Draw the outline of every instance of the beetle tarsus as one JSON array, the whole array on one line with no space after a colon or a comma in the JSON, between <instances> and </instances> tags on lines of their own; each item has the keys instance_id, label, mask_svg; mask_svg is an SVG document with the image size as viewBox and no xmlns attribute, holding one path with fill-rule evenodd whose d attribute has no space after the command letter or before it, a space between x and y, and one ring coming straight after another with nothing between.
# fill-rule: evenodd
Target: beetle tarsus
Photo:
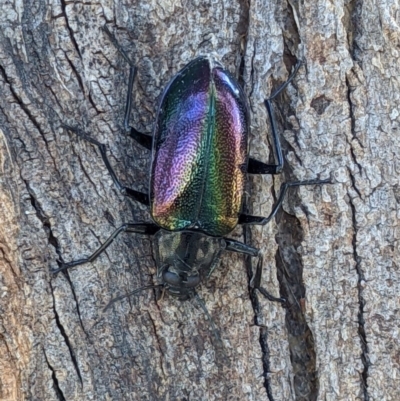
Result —
<instances>
[{"instance_id":1,"label":"beetle tarsus","mask_svg":"<svg viewBox=\"0 0 400 401\"><path fill-rule=\"evenodd\" d=\"M286 298L276 297L270 294L267 290L262 287L261 286L262 269L263 263L263 258L260 254L256 269L256 271L253 277L250 281L250 287L252 291L258 290L264 297L273 302L278 302L284 305L286 304Z\"/></svg>"},{"instance_id":2,"label":"beetle tarsus","mask_svg":"<svg viewBox=\"0 0 400 401\"><path fill-rule=\"evenodd\" d=\"M135 68L134 64L129 57L123 48L119 43L116 38L114 34L111 32L106 24L104 24L102 28L103 31L108 35L110 39L113 44L123 57L128 63L131 67Z\"/></svg>"},{"instance_id":3,"label":"beetle tarsus","mask_svg":"<svg viewBox=\"0 0 400 401\"><path fill-rule=\"evenodd\" d=\"M301 66L305 64L306 63L302 60L298 60L295 66L293 71L290 75L288 79L276 89L274 93L267 99L265 100L272 100L276 97L287 87L289 83L291 83Z\"/></svg>"},{"instance_id":4,"label":"beetle tarsus","mask_svg":"<svg viewBox=\"0 0 400 401\"><path fill-rule=\"evenodd\" d=\"M65 271L70 268L87 262L87 259L82 259L84 260L79 260L69 263L65 263L59 260L57 260L57 262L59 266L59 268L51 271L52 274L57 274L62 271Z\"/></svg>"}]
</instances>

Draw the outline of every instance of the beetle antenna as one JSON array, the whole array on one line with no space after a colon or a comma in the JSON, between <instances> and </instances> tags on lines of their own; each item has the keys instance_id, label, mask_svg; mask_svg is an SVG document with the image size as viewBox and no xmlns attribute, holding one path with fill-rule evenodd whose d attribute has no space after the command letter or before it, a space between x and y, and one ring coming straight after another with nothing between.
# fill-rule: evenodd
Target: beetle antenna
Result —
<instances>
[{"instance_id":1,"label":"beetle antenna","mask_svg":"<svg viewBox=\"0 0 400 401\"><path fill-rule=\"evenodd\" d=\"M215 324L208 310L207 309L203 299L195 292L194 295L194 297L204 312L212 327L214 333L218 341L222 341L221 340L219 333Z\"/></svg>"},{"instance_id":2,"label":"beetle antenna","mask_svg":"<svg viewBox=\"0 0 400 401\"><path fill-rule=\"evenodd\" d=\"M140 287L133 291L129 293L112 299L103 310L103 312L106 312L114 303L119 301L125 298L130 297L144 290L148 289L152 289L156 288L163 287L163 284L158 284L156 285L149 285Z\"/></svg>"},{"instance_id":3,"label":"beetle antenna","mask_svg":"<svg viewBox=\"0 0 400 401\"><path fill-rule=\"evenodd\" d=\"M215 323L206 307L204 300L196 293L198 292L194 292L194 297L196 300L198 304L204 312L207 318L211 325L212 329L212 331L216 339L222 350L224 356L227 361L229 359L228 358L225 347L224 346L218 330L215 324Z\"/></svg>"}]
</instances>

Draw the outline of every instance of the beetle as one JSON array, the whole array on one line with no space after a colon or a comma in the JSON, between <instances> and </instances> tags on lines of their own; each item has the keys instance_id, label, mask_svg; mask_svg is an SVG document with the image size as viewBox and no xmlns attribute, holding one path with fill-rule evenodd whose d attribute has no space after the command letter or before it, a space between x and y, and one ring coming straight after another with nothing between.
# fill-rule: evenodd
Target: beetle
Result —
<instances>
[{"instance_id":1,"label":"beetle","mask_svg":"<svg viewBox=\"0 0 400 401\"><path fill-rule=\"evenodd\" d=\"M259 286L262 266L262 259L259 250L247 244L225 237L239 224L265 225L275 216L283 201L288 188L304 185L328 184L329 180L314 180L282 183L279 196L269 216L265 217L248 215L241 212L247 174L279 174L283 167L283 157L271 104L272 99L282 92L291 81L302 63L298 63L288 80L265 102L270 121L276 160L276 164L267 164L248 156L248 139L250 123L249 108L245 94L237 80L218 62L203 55L190 62L174 76L165 89L160 101L152 136L140 132L129 125L133 85L137 69L106 25L103 29L130 67L128 90L124 120L124 127L127 133L141 145L152 152L152 157L149 194L141 193L120 183L108 159L106 146L77 128L66 125L63 126L99 148L104 163L113 181L122 194L149 207L153 222L146 223L128 223L121 226L89 257L66 263L58 261L60 266L54 273L95 260L121 232L126 232L152 236L154 240L157 275L162 284L144 286L135 290L130 295L147 288L161 287L169 294L181 300L186 300L197 296L196 289L200 284L202 274L206 271L210 275L218 264L221 252L232 251L258 258L256 279L253 285L271 300L284 301L270 295Z\"/></svg>"}]
</instances>

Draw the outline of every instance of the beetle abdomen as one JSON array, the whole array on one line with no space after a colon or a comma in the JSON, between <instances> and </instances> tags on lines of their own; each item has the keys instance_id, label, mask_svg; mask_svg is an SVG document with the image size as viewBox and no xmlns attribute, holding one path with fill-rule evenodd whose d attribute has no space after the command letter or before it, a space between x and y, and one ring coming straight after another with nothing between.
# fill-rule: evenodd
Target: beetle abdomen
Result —
<instances>
[{"instance_id":1,"label":"beetle abdomen","mask_svg":"<svg viewBox=\"0 0 400 401\"><path fill-rule=\"evenodd\" d=\"M236 226L241 207L245 182L245 169L247 158L248 113L245 97L239 85L219 64L215 65L207 58L201 57L191 62L178 73L166 88L159 108L154 136L152 173L151 180L151 211L153 219L160 227L173 231L196 226L208 234L218 236L227 234Z\"/></svg>"}]
</instances>

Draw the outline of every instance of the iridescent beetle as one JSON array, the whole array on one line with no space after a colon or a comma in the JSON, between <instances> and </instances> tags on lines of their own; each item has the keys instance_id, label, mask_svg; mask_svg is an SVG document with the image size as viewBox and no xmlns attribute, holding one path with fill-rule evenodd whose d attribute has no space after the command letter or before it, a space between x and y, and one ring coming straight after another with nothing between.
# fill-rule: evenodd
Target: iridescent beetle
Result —
<instances>
[{"instance_id":1,"label":"iridescent beetle","mask_svg":"<svg viewBox=\"0 0 400 401\"><path fill-rule=\"evenodd\" d=\"M201 273L207 272L209 276L218 263L221 251L233 251L259 258L254 286L270 299L278 301L259 286L262 264L258 249L226 237L238 224L266 224L274 217L284 198L287 189L294 186L324 184L329 180L318 180L283 183L277 201L268 217L251 216L241 213L247 174L279 174L284 164L270 101L282 91L293 78L302 63L298 63L290 78L265 103L270 119L277 164L269 165L248 156L247 146L250 123L248 106L244 92L234 77L219 64L207 57L199 57L187 64L170 82L163 93L158 110L153 136L141 133L129 126L133 84L136 71L135 67L106 26L105 31L130 66L130 72L124 124L126 130L135 141L153 152L149 195L123 186L115 175L107 157L105 145L73 127L64 126L98 147L108 171L121 193L150 207L153 223L124 224L112 233L105 243L89 257L67 263L59 262L60 268L55 273L96 259L122 231L153 236L158 277L162 284L140 287L125 297L147 288L162 287L166 292L182 300L197 297L195 289L201 282Z\"/></svg>"}]
</instances>

